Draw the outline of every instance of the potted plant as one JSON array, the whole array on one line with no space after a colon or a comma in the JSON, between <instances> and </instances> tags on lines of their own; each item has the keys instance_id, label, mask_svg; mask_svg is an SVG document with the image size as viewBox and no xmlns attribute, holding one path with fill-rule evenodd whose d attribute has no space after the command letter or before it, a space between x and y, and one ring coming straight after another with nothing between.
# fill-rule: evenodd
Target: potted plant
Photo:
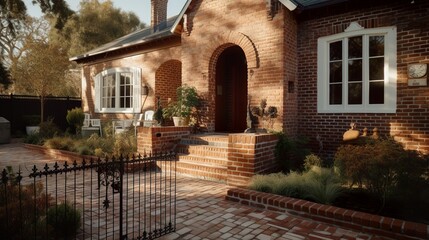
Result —
<instances>
[{"instance_id":1,"label":"potted plant","mask_svg":"<svg viewBox=\"0 0 429 240\"><path fill-rule=\"evenodd\" d=\"M26 127L26 131L27 135L35 134L39 133L40 126L39 128L39 126L41 118L40 115L25 115L23 117Z\"/></svg>"},{"instance_id":2,"label":"potted plant","mask_svg":"<svg viewBox=\"0 0 429 240\"><path fill-rule=\"evenodd\" d=\"M173 118L174 126L185 126L189 124L189 120L192 113L198 107L200 103L200 99L198 95L195 87L191 87L186 85L181 85L183 86L178 87L176 91L177 97L177 101L169 103L167 107L163 109L163 116L166 118Z\"/></svg>"}]
</instances>

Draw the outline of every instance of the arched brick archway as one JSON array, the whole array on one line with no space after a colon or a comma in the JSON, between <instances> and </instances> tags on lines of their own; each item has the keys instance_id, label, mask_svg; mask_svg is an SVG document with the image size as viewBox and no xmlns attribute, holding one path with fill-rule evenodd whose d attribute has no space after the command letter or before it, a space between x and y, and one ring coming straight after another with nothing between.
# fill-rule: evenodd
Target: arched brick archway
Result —
<instances>
[{"instance_id":1,"label":"arched brick archway","mask_svg":"<svg viewBox=\"0 0 429 240\"><path fill-rule=\"evenodd\" d=\"M169 99L175 102L176 98L176 90L182 83L181 77L182 75L181 70L182 72L182 63L178 60L169 60L160 65L160 66L155 73L155 88L154 92L156 97L160 97L161 102L164 107L167 105ZM156 107L156 102L155 105Z\"/></svg>"},{"instance_id":2,"label":"arched brick archway","mask_svg":"<svg viewBox=\"0 0 429 240\"><path fill-rule=\"evenodd\" d=\"M204 50L202 58L204 62L205 66L203 66L203 69L207 69L209 72L214 69L218 58L221 53L227 48L231 46L236 45L242 48L247 60L247 65L249 69L255 68L259 67L259 59L258 54L256 48L254 44L249 37L239 32L227 32L220 35L208 44L205 51Z\"/></svg>"},{"instance_id":3,"label":"arched brick archway","mask_svg":"<svg viewBox=\"0 0 429 240\"><path fill-rule=\"evenodd\" d=\"M255 45L249 37L244 34L239 32L229 31L214 37L206 46L204 51L202 51L201 62L203 71L202 73L204 78L208 79L208 91L206 96L208 101L205 106L208 110L205 117L206 121L205 122L208 131L215 131L216 119L216 65L221 54L227 49L234 46L237 46L241 48L244 54L247 64L247 69L248 71L259 67L259 57Z\"/></svg>"}]
</instances>

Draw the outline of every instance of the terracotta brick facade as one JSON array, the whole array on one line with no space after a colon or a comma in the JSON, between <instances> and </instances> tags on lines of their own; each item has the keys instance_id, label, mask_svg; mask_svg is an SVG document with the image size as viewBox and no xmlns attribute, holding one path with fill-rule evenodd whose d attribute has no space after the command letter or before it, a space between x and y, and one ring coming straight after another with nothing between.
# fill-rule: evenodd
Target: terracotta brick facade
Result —
<instances>
[{"instance_id":1,"label":"terracotta brick facade","mask_svg":"<svg viewBox=\"0 0 429 240\"><path fill-rule=\"evenodd\" d=\"M315 137L319 136L323 144L323 152L327 155L331 155L342 141L342 134L348 129L351 122L355 122L360 130L366 127L370 130L377 127L381 135L392 135L407 148L418 150L424 153L429 153L429 95L428 87L409 87L407 81L407 64L419 62L429 63L429 1L417 1L413 4L408 1L355 1L351 3L346 3L333 7L307 11L298 16L298 37L297 41L298 79L297 89L298 95L298 132L302 135L308 136L314 144L314 150L318 152L319 146ZM396 26L397 30L397 112L392 114L363 113L347 114L317 113L317 38L342 32L353 21L358 23L365 28L371 28L391 26Z\"/></svg>"},{"instance_id":2,"label":"terracotta brick facade","mask_svg":"<svg viewBox=\"0 0 429 240\"><path fill-rule=\"evenodd\" d=\"M172 40L162 41L156 44L152 44L148 46L134 47L137 49L126 50L125 52L106 54L105 59L99 60L88 61L83 65L82 90L82 107L85 112L90 112L94 118L101 118L104 122L111 119L117 119L132 118L133 114L115 114L109 113L99 114L95 113L94 106L94 99L95 95L94 84L94 79L97 74L104 70L117 67L136 67L142 70L141 82L142 86L148 86L149 90L148 96L142 96L142 112L149 110L155 110L156 106L156 96L160 96L164 107L167 103L168 96L174 97L176 88L181 84L181 73L180 68L181 66L180 39L177 38Z\"/></svg>"},{"instance_id":3,"label":"terracotta brick facade","mask_svg":"<svg viewBox=\"0 0 429 240\"><path fill-rule=\"evenodd\" d=\"M228 185L237 186L247 186L250 180L250 178L256 174L269 173L274 171L277 167L276 161L274 155L274 150L278 140L276 136L271 134L248 134L243 133L239 134L230 134L228 144L227 181Z\"/></svg>"},{"instance_id":4,"label":"terracotta brick facade","mask_svg":"<svg viewBox=\"0 0 429 240\"><path fill-rule=\"evenodd\" d=\"M138 141L137 151L142 154L144 153L148 154L158 152L166 152L175 150L176 146L180 142L181 138L190 135L191 127L139 127L137 136L138 136L137 143Z\"/></svg>"},{"instance_id":5,"label":"terracotta brick facade","mask_svg":"<svg viewBox=\"0 0 429 240\"><path fill-rule=\"evenodd\" d=\"M238 46L244 51L247 63L247 80L248 94L252 106L259 106L261 99L267 99L267 105L277 107L279 115L274 125L275 129L282 130L285 106L283 104L285 69L283 62L284 54L284 17L280 12L271 19L267 12L267 6L265 1L244 0L234 1L225 0L207 1L195 0L192 4L191 9L188 13L186 30L182 35L182 75L183 83L195 85L205 99L205 104L202 110L207 113L205 124L209 131L213 131L215 127L215 92L216 64L219 56L226 49L232 46Z\"/></svg>"},{"instance_id":6,"label":"terracotta brick facade","mask_svg":"<svg viewBox=\"0 0 429 240\"><path fill-rule=\"evenodd\" d=\"M142 85L147 85L150 90L149 97L143 97L144 105L142 111L155 108L155 98L160 95L163 106L175 98L175 90L181 83L195 86L204 100L201 108L203 124L209 132L215 131L217 110L216 101L217 88L216 84L217 64L220 57L226 50L237 46L244 52L247 68L247 96L251 106L259 106L261 99L266 99L268 105L277 107L278 115L272 128L293 137L302 135L308 137L315 153L321 151L324 156L331 156L342 141L342 134L348 129L351 122L355 122L360 130L378 128L380 135L392 135L407 148L429 153L429 104L428 86L410 87L407 82L407 65L416 62L429 63L429 1L406 1L394 0L368 1L348 1L331 6L312 9L290 11L281 4L277 12L271 14L267 1L257 0L194 0L190 4L177 31L182 34L150 43L122 49L103 55L102 60L90 57L85 60L83 74L83 85L82 94L84 111L94 113L94 76L103 70L116 66L138 67L142 68ZM396 113L317 113L317 42L318 38L343 32L352 22L356 22L365 28L395 26L397 33L397 92ZM103 119L130 118L132 115L110 114L94 115Z\"/></svg>"}]
</instances>

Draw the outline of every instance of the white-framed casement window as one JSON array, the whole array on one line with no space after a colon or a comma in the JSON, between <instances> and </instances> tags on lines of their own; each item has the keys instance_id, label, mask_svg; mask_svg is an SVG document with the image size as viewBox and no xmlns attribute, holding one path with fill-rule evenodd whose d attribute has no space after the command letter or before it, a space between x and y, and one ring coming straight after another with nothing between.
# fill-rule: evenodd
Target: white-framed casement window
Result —
<instances>
[{"instance_id":1,"label":"white-framed casement window","mask_svg":"<svg viewBox=\"0 0 429 240\"><path fill-rule=\"evenodd\" d=\"M317 67L318 75L317 88L318 102L317 104L319 113L396 113L396 84L397 80L396 59L397 49L396 44L396 27L388 27L365 29L356 23L352 23L343 33L322 37L318 39L318 56Z\"/></svg>"},{"instance_id":2,"label":"white-framed casement window","mask_svg":"<svg viewBox=\"0 0 429 240\"><path fill-rule=\"evenodd\" d=\"M141 68L125 67L121 67L119 68L113 68L105 70L95 76L95 112L102 113L136 113L140 112L141 104Z\"/></svg>"}]
</instances>

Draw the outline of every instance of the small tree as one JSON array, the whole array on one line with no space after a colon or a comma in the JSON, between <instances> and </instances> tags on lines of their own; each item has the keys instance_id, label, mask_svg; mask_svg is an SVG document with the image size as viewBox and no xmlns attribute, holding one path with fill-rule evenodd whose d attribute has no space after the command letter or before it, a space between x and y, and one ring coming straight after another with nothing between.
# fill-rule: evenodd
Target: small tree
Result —
<instances>
[{"instance_id":1,"label":"small tree","mask_svg":"<svg viewBox=\"0 0 429 240\"><path fill-rule=\"evenodd\" d=\"M66 53L58 46L50 44L41 40L29 39L26 44L27 51L25 56L20 59L13 73L14 78L17 90L30 94L36 94L40 96L41 122L44 122L44 109L45 97L49 95L53 95L60 91L64 85L62 82L68 70L69 62Z\"/></svg>"},{"instance_id":2,"label":"small tree","mask_svg":"<svg viewBox=\"0 0 429 240\"><path fill-rule=\"evenodd\" d=\"M76 134L78 134L80 131L83 125L83 123L85 116L82 109L80 108L73 108L72 110L68 110L67 114L66 119L70 126L72 127Z\"/></svg>"}]
</instances>

